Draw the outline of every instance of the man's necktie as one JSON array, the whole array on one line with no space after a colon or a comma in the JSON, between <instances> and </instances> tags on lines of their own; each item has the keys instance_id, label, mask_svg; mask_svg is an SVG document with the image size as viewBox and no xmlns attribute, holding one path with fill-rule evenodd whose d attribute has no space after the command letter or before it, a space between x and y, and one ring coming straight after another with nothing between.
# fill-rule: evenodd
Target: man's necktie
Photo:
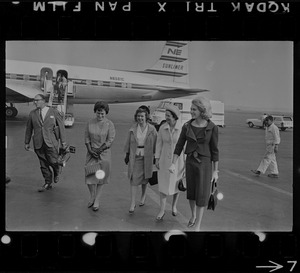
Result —
<instances>
[{"instance_id":1,"label":"man's necktie","mask_svg":"<svg viewBox=\"0 0 300 273\"><path fill-rule=\"evenodd\" d=\"M42 110L40 108L40 112L39 110L40 114L40 116L43 123L43 121Z\"/></svg>"}]
</instances>

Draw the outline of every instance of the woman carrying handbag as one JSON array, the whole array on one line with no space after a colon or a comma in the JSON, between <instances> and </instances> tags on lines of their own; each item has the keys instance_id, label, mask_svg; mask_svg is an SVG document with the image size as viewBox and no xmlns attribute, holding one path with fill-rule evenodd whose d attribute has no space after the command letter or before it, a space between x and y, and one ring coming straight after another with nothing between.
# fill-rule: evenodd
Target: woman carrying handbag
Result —
<instances>
[{"instance_id":1,"label":"woman carrying handbag","mask_svg":"<svg viewBox=\"0 0 300 273\"><path fill-rule=\"evenodd\" d=\"M156 218L156 221L162 221L165 214L165 209L167 196L173 196L172 201L172 215L177 217L177 204L179 196L178 181L183 176L184 166L183 153L177 160L174 173L170 173L168 169L172 162L172 158L175 146L178 140L180 134L181 128L180 111L177 106L171 104L166 107L165 117L167 121L162 125L160 127L158 134L156 146L155 160L156 166L158 170L158 183L160 195L160 209Z\"/></svg>"},{"instance_id":2,"label":"woman carrying handbag","mask_svg":"<svg viewBox=\"0 0 300 273\"><path fill-rule=\"evenodd\" d=\"M188 227L192 227L195 226L195 231L200 231L200 227L205 207L207 207L210 194L211 185L212 181L218 182L218 163L219 159L218 140L218 127L209 119L212 117L210 101L203 97L197 97L192 100L191 111L192 119L183 125L180 136L175 148L172 164L169 169L170 172L175 172L175 164L183 149L185 144L186 164L186 176L187 198L189 201L192 215L188 223Z\"/></svg>"},{"instance_id":3,"label":"woman carrying handbag","mask_svg":"<svg viewBox=\"0 0 300 273\"><path fill-rule=\"evenodd\" d=\"M98 101L94 106L94 112L96 116L87 123L85 133L85 144L87 148L86 162L85 169L85 181L88 187L90 194L90 199L88 203L88 208L92 207L95 212L99 209L100 198L102 186L109 183L110 173L111 156L111 152L110 148L114 140L115 136L115 128L113 123L105 117L109 111L109 106L104 102ZM95 173L100 167L103 172L104 177L99 176Z\"/></svg>"}]
</instances>

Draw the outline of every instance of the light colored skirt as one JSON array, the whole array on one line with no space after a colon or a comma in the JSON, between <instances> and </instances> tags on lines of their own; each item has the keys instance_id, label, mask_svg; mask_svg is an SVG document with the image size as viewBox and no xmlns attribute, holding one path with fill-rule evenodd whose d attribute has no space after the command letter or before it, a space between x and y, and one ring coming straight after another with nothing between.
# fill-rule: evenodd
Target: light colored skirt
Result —
<instances>
[{"instance_id":1,"label":"light colored skirt","mask_svg":"<svg viewBox=\"0 0 300 273\"><path fill-rule=\"evenodd\" d=\"M177 181L177 175L170 173L168 169L166 170L159 169L158 174L158 184L159 192L160 192L166 195L173 195L179 192L178 188L178 184L179 178Z\"/></svg>"},{"instance_id":2,"label":"light colored skirt","mask_svg":"<svg viewBox=\"0 0 300 273\"><path fill-rule=\"evenodd\" d=\"M133 173L131 178L130 183L133 186L137 186L142 184L146 184L148 183L148 179L145 179L144 172L144 157L142 156L137 156L136 155L133 169Z\"/></svg>"}]
</instances>

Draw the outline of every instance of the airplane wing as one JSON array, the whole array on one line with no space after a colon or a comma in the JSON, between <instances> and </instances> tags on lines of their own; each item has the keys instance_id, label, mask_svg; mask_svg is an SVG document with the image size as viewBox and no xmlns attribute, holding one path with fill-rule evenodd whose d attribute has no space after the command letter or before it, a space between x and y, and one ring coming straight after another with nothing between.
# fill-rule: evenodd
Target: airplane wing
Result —
<instances>
[{"instance_id":1,"label":"airplane wing","mask_svg":"<svg viewBox=\"0 0 300 273\"><path fill-rule=\"evenodd\" d=\"M158 91L166 93L173 93L171 94L177 93L178 95L181 94L191 95L196 94L202 92L208 92L210 91L205 89L191 88L186 88L188 89L182 88L168 88L160 87L159 86Z\"/></svg>"},{"instance_id":2,"label":"airplane wing","mask_svg":"<svg viewBox=\"0 0 300 273\"><path fill-rule=\"evenodd\" d=\"M15 83L6 83L6 102L11 103L23 103L33 101L34 97L39 94L43 94L43 93L40 89L19 84Z\"/></svg>"}]
</instances>

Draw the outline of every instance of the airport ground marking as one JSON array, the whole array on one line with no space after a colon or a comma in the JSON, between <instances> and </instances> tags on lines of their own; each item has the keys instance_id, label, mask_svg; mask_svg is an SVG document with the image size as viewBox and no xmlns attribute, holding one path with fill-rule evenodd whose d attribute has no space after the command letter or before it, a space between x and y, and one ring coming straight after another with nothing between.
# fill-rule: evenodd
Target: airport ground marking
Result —
<instances>
[{"instance_id":1,"label":"airport ground marking","mask_svg":"<svg viewBox=\"0 0 300 273\"><path fill-rule=\"evenodd\" d=\"M238 177L253 183L259 185L273 190L277 192L282 193L291 197L293 196L293 194L287 191L280 189L276 187L272 186L266 184L255 180L247 177L238 173L233 172L228 170L221 170L227 173L236 177Z\"/></svg>"}]
</instances>

